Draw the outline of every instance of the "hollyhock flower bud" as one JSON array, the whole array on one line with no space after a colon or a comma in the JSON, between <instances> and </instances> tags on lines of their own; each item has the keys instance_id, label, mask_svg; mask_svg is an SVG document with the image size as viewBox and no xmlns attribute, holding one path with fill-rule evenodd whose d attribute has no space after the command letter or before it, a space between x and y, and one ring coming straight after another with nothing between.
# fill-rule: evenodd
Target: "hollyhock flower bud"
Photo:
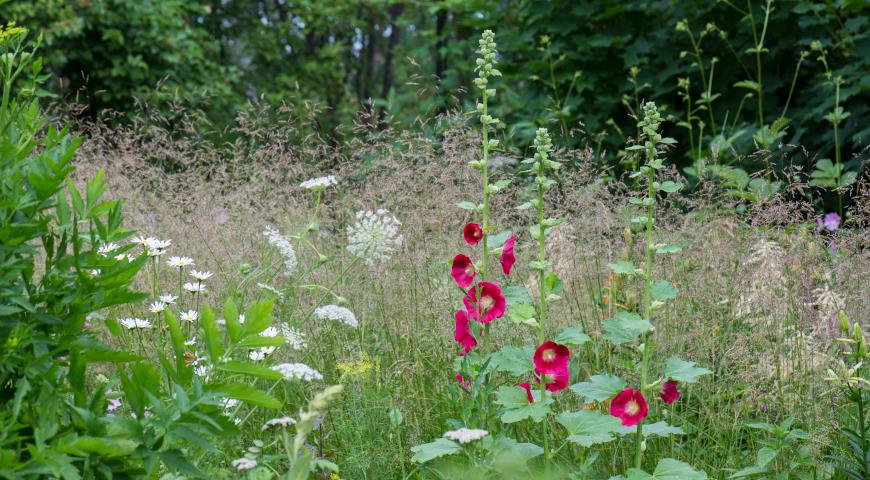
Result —
<instances>
[{"instance_id":1,"label":"hollyhock flower bud","mask_svg":"<svg viewBox=\"0 0 870 480\"><path fill-rule=\"evenodd\" d=\"M470 245L475 245L481 241L483 237L483 231L480 225L473 223L469 223L465 225L463 230L464 240Z\"/></svg>"},{"instance_id":2,"label":"hollyhock flower bud","mask_svg":"<svg viewBox=\"0 0 870 480\"><path fill-rule=\"evenodd\" d=\"M646 417L648 413L648 407L644 397L640 390L635 390L629 387L622 391L613 399L610 409L610 415L619 418L623 426L634 426Z\"/></svg>"},{"instance_id":3,"label":"hollyhock flower bud","mask_svg":"<svg viewBox=\"0 0 870 480\"><path fill-rule=\"evenodd\" d=\"M533 395L531 391L531 387L529 383L523 382L525 383L520 383L519 386L525 390L527 394L527 398L529 403L534 403L534 399Z\"/></svg>"},{"instance_id":4,"label":"hollyhock flower bud","mask_svg":"<svg viewBox=\"0 0 870 480\"><path fill-rule=\"evenodd\" d=\"M669 380L664 383L660 392L660 397L665 403L670 404L674 403L681 395L677 388L678 382L673 380Z\"/></svg>"},{"instance_id":5,"label":"hollyhock flower bud","mask_svg":"<svg viewBox=\"0 0 870 480\"><path fill-rule=\"evenodd\" d=\"M458 285L462 288L468 288L473 282L476 275L475 267L469 258L463 254L457 254L453 260L451 270L451 275Z\"/></svg>"},{"instance_id":6,"label":"hollyhock flower bud","mask_svg":"<svg viewBox=\"0 0 870 480\"><path fill-rule=\"evenodd\" d=\"M557 374L567 370L568 364L570 360L570 352L567 346L551 341L546 341L538 347L534 355L533 360L536 372L541 375L548 374Z\"/></svg>"},{"instance_id":7,"label":"hollyhock flower bud","mask_svg":"<svg viewBox=\"0 0 870 480\"><path fill-rule=\"evenodd\" d=\"M477 345L477 341L471 332L470 327L469 319L466 311L462 310L456 312L455 317L455 333L454 340L464 348L464 352L462 355L466 354Z\"/></svg>"},{"instance_id":8,"label":"hollyhock flower bud","mask_svg":"<svg viewBox=\"0 0 870 480\"><path fill-rule=\"evenodd\" d=\"M462 388L466 390L470 388L470 382L466 380L462 377L461 373L456 373L456 378Z\"/></svg>"},{"instance_id":9,"label":"hollyhock flower bud","mask_svg":"<svg viewBox=\"0 0 870 480\"><path fill-rule=\"evenodd\" d=\"M475 287L470 289L468 293L463 300L471 319L483 323L491 323L495 318L499 318L504 315L506 306L506 300L502 293L501 288L496 284L488 282L480 282ZM477 290L480 289L480 302L477 298Z\"/></svg>"},{"instance_id":10,"label":"hollyhock flower bud","mask_svg":"<svg viewBox=\"0 0 870 480\"><path fill-rule=\"evenodd\" d=\"M500 257L500 261L504 274L506 275L510 274L510 272L515 262L514 247L516 239L516 235L512 235L506 242L502 248L502 252Z\"/></svg>"}]
</instances>

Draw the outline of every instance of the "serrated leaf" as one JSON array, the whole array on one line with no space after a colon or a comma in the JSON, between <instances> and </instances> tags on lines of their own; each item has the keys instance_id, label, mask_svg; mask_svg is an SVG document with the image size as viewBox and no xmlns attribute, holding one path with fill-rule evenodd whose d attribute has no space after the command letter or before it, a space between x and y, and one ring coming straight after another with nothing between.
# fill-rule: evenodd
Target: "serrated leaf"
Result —
<instances>
[{"instance_id":1,"label":"serrated leaf","mask_svg":"<svg viewBox=\"0 0 870 480\"><path fill-rule=\"evenodd\" d=\"M678 244L670 244L666 245L660 245L656 247L656 253L661 254L671 254L680 252L682 250L682 246Z\"/></svg>"},{"instance_id":2,"label":"serrated leaf","mask_svg":"<svg viewBox=\"0 0 870 480\"><path fill-rule=\"evenodd\" d=\"M535 403L529 403L526 391L518 386L505 386L499 388L496 392L496 404L503 406L500 418L505 423L514 423L529 418L537 423L541 421L549 414L551 410L549 405L553 402L552 396L547 396L543 402L537 397Z\"/></svg>"},{"instance_id":3,"label":"serrated leaf","mask_svg":"<svg viewBox=\"0 0 870 480\"><path fill-rule=\"evenodd\" d=\"M643 334L651 330L653 325L647 320L641 319L640 316L632 312L623 312L618 313L614 316L602 323L604 331L603 337L615 345L619 345L630 342L635 340Z\"/></svg>"},{"instance_id":4,"label":"serrated leaf","mask_svg":"<svg viewBox=\"0 0 870 480\"><path fill-rule=\"evenodd\" d=\"M457 205L460 209L471 210L475 210L477 209L477 205L475 203L467 201L462 201L457 204Z\"/></svg>"},{"instance_id":5,"label":"serrated leaf","mask_svg":"<svg viewBox=\"0 0 870 480\"><path fill-rule=\"evenodd\" d=\"M253 405L271 409L277 409L281 408L282 404L278 399L260 390L246 384L234 383L226 383L222 384L210 384L205 387L207 390L220 392L228 397L237 399Z\"/></svg>"},{"instance_id":6,"label":"serrated leaf","mask_svg":"<svg viewBox=\"0 0 870 480\"><path fill-rule=\"evenodd\" d=\"M676 192L680 190L683 186L682 182L665 181L660 185L660 189L665 192L670 193Z\"/></svg>"},{"instance_id":7,"label":"serrated leaf","mask_svg":"<svg viewBox=\"0 0 870 480\"><path fill-rule=\"evenodd\" d=\"M670 435L681 435L685 434L682 428L676 426L672 426L663 421L643 425L643 435L645 438L655 436L666 437ZM636 434L636 427L627 427L619 425L616 430L619 435L623 436Z\"/></svg>"},{"instance_id":8,"label":"serrated leaf","mask_svg":"<svg viewBox=\"0 0 870 480\"><path fill-rule=\"evenodd\" d=\"M677 289L673 287L671 283L665 280L659 280L651 285L650 290L653 299L662 302L676 298L678 293Z\"/></svg>"},{"instance_id":9,"label":"serrated leaf","mask_svg":"<svg viewBox=\"0 0 870 480\"><path fill-rule=\"evenodd\" d=\"M440 457L457 453L461 451L461 446L457 443L451 440L444 438L440 438L432 442L415 446L411 448L413 455L411 461L417 463L424 463Z\"/></svg>"},{"instance_id":10,"label":"serrated leaf","mask_svg":"<svg viewBox=\"0 0 870 480\"><path fill-rule=\"evenodd\" d=\"M696 362L688 362L675 357L671 357L665 362L663 375L667 378L685 383L693 383L697 381L697 377L713 373L708 369L695 366Z\"/></svg>"},{"instance_id":11,"label":"serrated leaf","mask_svg":"<svg viewBox=\"0 0 870 480\"><path fill-rule=\"evenodd\" d=\"M250 362L234 360L226 362L220 363L215 366L216 369L224 372L242 374L262 378L268 380L278 380L282 378L281 373L268 367Z\"/></svg>"},{"instance_id":12,"label":"serrated leaf","mask_svg":"<svg viewBox=\"0 0 870 480\"><path fill-rule=\"evenodd\" d=\"M218 329L214 311L207 303L203 308L201 319L201 323L203 328L209 358L212 364L217 363L223 354L223 348L222 339Z\"/></svg>"},{"instance_id":13,"label":"serrated leaf","mask_svg":"<svg viewBox=\"0 0 870 480\"><path fill-rule=\"evenodd\" d=\"M578 346L582 345L590 340L590 337L584 333L582 327L578 326L568 327L561 330L556 336L554 340L556 343L570 345L574 345Z\"/></svg>"},{"instance_id":14,"label":"serrated leaf","mask_svg":"<svg viewBox=\"0 0 870 480\"><path fill-rule=\"evenodd\" d=\"M515 347L516 346L506 346L499 351L493 354L491 364L496 370L510 373L515 376L522 376L531 371L534 367L533 361L534 349L532 346Z\"/></svg>"},{"instance_id":15,"label":"serrated leaf","mask_svg":"<svg viewBox=\"0 0 870 480\"><path fill-rule=\"evenodd\" d=\"M589 447L595 444L605 443L614 439L613 433L616 428L620 426L620 421L618 418L603 414L597 411L589 410L582 410L572 413L562 413L556 417L557 422L564 426L569 433L568 440L584 447Z\"/></svg>"},{"instance_id":16,"label":"serrated leaf","mask_svg":"<svg viewBox=\"0 0 870 480\"><path fill-rule=\"evenodd\" d=\"M536 312L535 307L527 303L516 303L511 306L508 313L509 319L515 323L523 323L535 318Z\"/></svg>"},{"instance_id":17,"label":"serrated leaf","mask_svg":"<svg viewBox=\"0 0 870 480\"><path fill-rule=\"evenodd\" d=\"M624 390L627 384L622 378L613 375L605 374L599 374L591 377L586 381L571 386L570 389L583 398L585 403L590 403L594 401L601 402L608 400L623 390Z\"/></svg>"},{"instance_id":18,"label":"serrated leaf","mask_svg":"<svg viewBox=\"0 0 870 480\"><path fill-rule=\"evenodd\" d=\"M512 234L512 232L508 230L509 231L503 231L497 234L489 235L487 240L488 248L493 249L498 249L502 247L510 237Z\"/></svg>"},{"instance_id":19,"label":"serrated leaf","mask_svg":"<svg viewBox=\"0 0 870 480\"><path fill-rule=\"evenodd\" d=\"M615 273L620 274L629 275L633 275L637 273L637 270L634 264L630 261L623 261L619 262L613 263L608 264L608 268Z\"/></svg>"},{"instance_id":20,"label":"serrated leaf","mask_svg":"<svg viewBox=\"0 0 870 480\"><path fill-rule=\"evenodd\" d=\"M505 297L507 305L513 308L513 304L524 303L531 304L532 300L527 288L521 285L507 285L502 292Z\"/></svg>"}]
</instances>

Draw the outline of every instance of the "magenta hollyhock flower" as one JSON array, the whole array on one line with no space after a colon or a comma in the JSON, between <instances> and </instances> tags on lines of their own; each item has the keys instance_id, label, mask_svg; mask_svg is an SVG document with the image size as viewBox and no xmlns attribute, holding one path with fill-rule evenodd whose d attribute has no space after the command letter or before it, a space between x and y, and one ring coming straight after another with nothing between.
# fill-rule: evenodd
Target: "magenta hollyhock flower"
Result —
<instances>
[{"instance_id":1,"label":"magenta hollyhock flower","mask_svg":"<svg viewBox=\"0 0 870 480\"><path fill-rule=\"evenodd\" d=\"M678 382L673 380L667 380L663 385L661 390L659 394L661 399L668 404L672 404L679 398L681 394L677 388Z\"/></svg>"},{"instance_id":2,"label":"magenta hollyhock flower","mask_svg":"<svg viewBox=\"0 0 870 480\"><path fill-rule=\"evenodd\" d=\"M463 379L461 373L456 373L456 378L462 388L466 390L470 388L470 382Z\"/></svg>"},{"instance_id":3,"label":"magenta hollyhock flower","mask_svg":"<svg viewBox=\"0 0 870 480\"><path fill-rule=\"evenodd\" d=\"M457 254L453 260L451 270L451 275L458 285L462 288L467 288L472 284L476 274L475 268L469 257L463 254Z\"/></svg>"},{"instance_id":4,"label":"magenta hollyhock flower","mask_svg":"<svg viewBox=\"0 0 870 480\"><path fill-rule=\"evenodd\" d=\"M455 317L455 333L454 340L464 348L464 353L460 355L466 354L477 345L477 341L471 332L470 327L469 319L466 311L462 310L456 312Z\"/></svg>"},{"instance_id":5,"label":"magenta hollyhock flower","mask_svg":"<svg viewBox=\"0 0 870 480\"><path fill-rule=\"evenodd\" d=\"M534 403L534 399L533 395L531 391L531 386L529 383L525 382L524 383L520 383L519 386L525 390L527 394L527 398L529 403Z\"/></svg>"},{"instance_id":6,"label":"magenta hollyhock flower","mask_svg":"<svg viewBox=\"0 0 870 480\"><path fill-rule=\"evenodd\" d=\"M472 320L484 323L491 323L495 318L499 318L504 315L506 306L506 300L502 293L501 288L496 284L488 282L480 282L475 287L470 289L463 301ZM480 290L480 301L477 300L477 290Z\"/></svg>"},{"instance_id":7,"label":"magenta hollyhock flower","mask_svg":"<svg viewBox=\"0 0 870 480\"><path fill-rule=\"evenodd\" d=\"M838 229L841 222L841 217L835 212L830 212L821 217L817 218L817 226L816 230L819 231L828 230L826 231L832 232Z\"/></svg>"},{"instance_id":8,"label":"magenta hollyhock flower","mask_svg":"<svg viewBox=\"0 0 870 480\"><path fill-rule=\"evenodd\" d=\"M613 400L610 407L610 415L619 418L623 426L634 426L646 417L648 413L648 407L645 399L640 390L635 390L629 387L618 394Z\"/></svg>"},{"instance_id":9,"label":"magenta hollyhock flower","mask_svg":"<svg viewBox=\"0 0 870 480\"><path fill-rule=\"evenodd\" d=\"M500 258L500 262L504 273L506 275L510 274L512 268L515 262L514 247L516 239L516 235L512 235L504 244Z\"/></svg>"},{"instance_id":10,"label":"magenta hollyhock flower","mask_svg":"<svg viewBox=\"0 0 870 480\"><path fill-rule=\"evenodd\" d=\"M546 341L538 347L533 358L535 369L538 374L558 374L567 371L568 364L570 360L570 352L567 346L551 341Z\"/></svg>"},{"instance_id":11,"label":"magenta hollyhock flower","mask_svg":"<svg viewBox=\"0 0 870 480\"><path fill-rule=\"evenodd\" d=\"M570 373L567 367L565 369L550 373L541 375L546 384L546 389L549 391L554 393L567 388L570 378ZM541 379L537 376L536 379L537 383L540 383Z\"/></svg>"},{"instance_id":12,"label":"magenta hollyhock flower","mask_svg":"<svg viewBox=\"0 0 870 480\"><path fill-rule=\"evenodd\" d=\"M483 237L483 231L480 225L473 223L469 223L465 225L463 230L464 240L470 245L475 245L481 241Z\"/></svg>"}]
</instances>

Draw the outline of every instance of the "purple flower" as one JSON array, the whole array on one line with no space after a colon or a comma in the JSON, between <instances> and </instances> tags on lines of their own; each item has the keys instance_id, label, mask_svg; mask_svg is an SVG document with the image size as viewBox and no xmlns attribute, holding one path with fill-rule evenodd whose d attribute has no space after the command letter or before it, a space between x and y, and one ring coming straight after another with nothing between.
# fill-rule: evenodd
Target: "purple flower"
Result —
<instances>
[{"instance_id":1,"label":"purple flower","mask_svg":"<svg viewBox=\"0 0 870 480\"><path fill-rule=\"evenodd\" d=\"M816 230L821 231L826 230L830 232L837 230L840 224L841 220L840 216L836 212L833 212L825 214L825 215L816 219L817 226Z\"/></svg>"}]
</instances>

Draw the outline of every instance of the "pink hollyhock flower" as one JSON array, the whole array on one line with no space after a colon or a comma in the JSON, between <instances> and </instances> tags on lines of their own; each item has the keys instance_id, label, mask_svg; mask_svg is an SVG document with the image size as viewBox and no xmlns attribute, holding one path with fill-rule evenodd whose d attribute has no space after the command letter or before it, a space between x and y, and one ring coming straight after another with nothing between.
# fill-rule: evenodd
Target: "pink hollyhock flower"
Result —
<instances>
[{"instance_id":1,"label":"pink hollyhock flower","mask_svg":"<svg viewBox=\"0 0 870 480\"><path fill-rule=\"evenodd\" d=\"M479 224L473 223L469 223L465 225L463 230L464 240L470 245L475 245L481 241L483 237L483 231Z\"/></svg>"},{"instance_id":2,"label":"pink hollyhock flower","mask_svg":"<svg viewBox=\"0 0 870 480\"><path fill-rule=\"evenodd\" d=\"M529 383L523 382L525 383L520 383L519 386L525 390L527 394L527 398L529 403L534 403L534 399L533 395L531 391L531 387Z\"/></svg>"},{"instance_id":3,"label":"pink hollyhock flower","mask_svg":"<svg viewBox=\"0 0 870 480\"><path fill-rule=\"evenodd\" d=\"M558 374L567 371L568 364L570 360L570 350L565 346L552 341L546 341L538 347L533 358L535 369L538 374Z\"/></svg>"},{"instance_id":4,"label":"pink hollyhock flower","mask_svg":"<svg viewBox=\"0 0 870 480\"><path fill-rule=\"evenodd\" d=\"M500 261L504 274L508 275L510 272L515 262L514 247L516 239L516 235L512 235L505 243L502 249L502 252L500 257Z\"/></svg>"},{"instance_id":5,"label":"pink hollyhock flower","mask_svg":"<svg viewBox=\"0 0 870 480\"><path fill-rule=\"evenodd\" d=\"M458 285L462 288L467 288L472 284L476 274L475 268L469 257L463 254L457 254L453 260L451 270L451 275Z\"/></svg>"},{"instance_id":6,"label":"pink hollyhock flower","mask_svg":"<svg viewBox=\"0 0 870 480\"><path fill-rule=\"evenodd\" d=\"M554 393L567 388L570 378L570 373L567 367L562 370L546 374L541 375L546 384L546 389L549 391ZM536 378L536 382L540 383L540 378Z\"/></svg>"},{"instance_id":7,"label":"pink hollyhock flower","mask_svg":"<svg viewBox=\"0 0 870 480\"><path fill-rule=\"evenodd\" d=\"M463 379L461 373L456 373L456 378L462 388L467 390L470 386L470 382Z\"/></svg>"},{"instance_id":8,"label":"pink hollyhock flower","mask_svg":"<svg viewBox=\"0 0 870 480\"><path fill-rule=\"evenodd\" d=\"M455 333L454 340L464 348L464 352L462 355L466 354L477 345L477 341L471 332L470 327L469 319L466 311L462 310L456 312L455 317Z\"/></svg>"},{"instance_id":9,"label":"pink hollyhock flower","mask_svg":"<svg viewBox=\"0 0 870 480\"><path fill-rule=\"evenodd\" d=\"M648 406L640 390L635 390L629 387L618 394L613 400L610 407L610 415L619 418L623 426L634 426L646 417L648 413Z\"/></svg>"},{"instance_id":10,"label":"pink hollyhock flower","mask_svg":"<svg viewBox=\"0 0 870 480\"><path fill-rule=\"evenodd\" d=\"M664 383L660 392L660 397L665 403L670 404L674 403L681 395L677 388L678 382L673 380L669 380Z\"/></svg>"},{"instance_id":11,"label":"pink hollyhock flower","mask_svg":"<svg viewBox=\"0 0 870 480\"><path fill-rule=\"evenodd\" d=\"M468 293L463 300L467 310L473 320L483 323L491 323L495 318L499 318L504 315L506 306L506 300L502 293L501 288L496 284L488 282L479 282L475 288L470 289ZM477 290L480 289L480 301L477 300Z\"/></svg>"}]
</instances>

